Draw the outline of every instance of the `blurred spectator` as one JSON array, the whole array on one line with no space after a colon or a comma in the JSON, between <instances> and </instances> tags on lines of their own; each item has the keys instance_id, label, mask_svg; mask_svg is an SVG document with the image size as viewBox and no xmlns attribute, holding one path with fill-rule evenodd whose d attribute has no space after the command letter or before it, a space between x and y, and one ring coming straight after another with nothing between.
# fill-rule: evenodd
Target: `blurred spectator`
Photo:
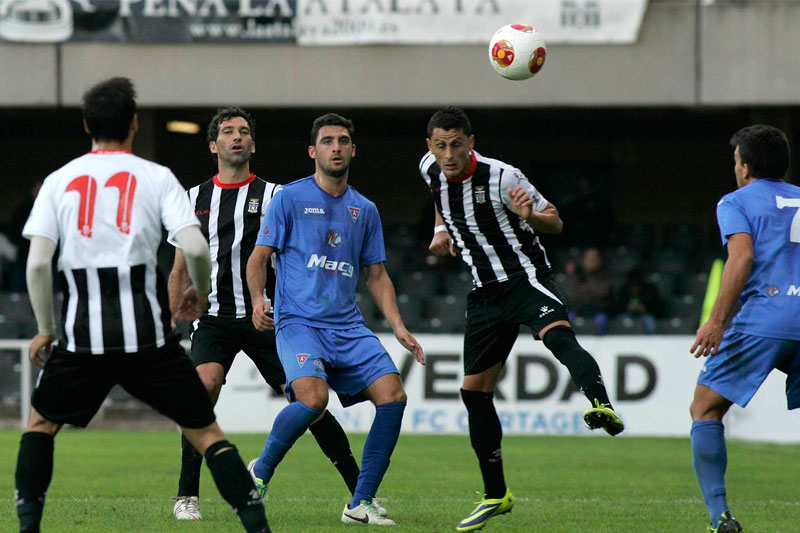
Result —
<instances>
[{"instance_id":1,"label":"blurred spectator","mask_svg":"<svg viewBox=\"0 0 800 533\"><path fill-rule=\"evenodd\" d=\"M614 305L614 311L621 319L642 320L646 334L656 334L657 319L664 317L664 302L657 287L652 283L646 280L643 268L634 268L627 273L625 282L620 289Z\"/></svg>"},{"instance_id":2,"label":"blurred spectator","mask_svg":"<svg viewBox=\"0 0 800 533\"><path fill-rule=\"evenodd\" d=\"M17 248L16 264L6 289L11 292L25 292L27 289L25 276L25 272L29 246L29 241L22 236L22 230L27 220L35 200L42 185L42 181L37 181L31 188L29 192L29 196L20 203L13 212L8 224L9 237Z\"/></svg>"},{"instance_id":3,"label":"blurred spectator","mask_svg":"<svg viewBox=\"0 0 800 533\"><path fill-rule=\"evenodd\" d=\"M0 287L6 286L8 277L12 276L17 256L17 248L9 238L4 233L0 233Z\"/></svg>"},{"instance_id":4,"label":"blurred spectator","mask_svg":"<svg viewBox=\"0 0 800 533\"><path fill-rule=\"evenodd\" d=\"M603 248L609 245L612 239L615 227L614 207L607 199L599 194L593 180L585 176L578 179L576 196L559 208L561 218L565 221L563 232L559 237L560 246L595 247Z\"/></svg>"},{"instance_id":5,"label":"blurred spectator","mask_svg":"<svg viewBox=\"0 0 800 533\"><path fill-rule=\"evenodd\" d=\"M577 316L590 319L595 323L596 334L603 335L607 332L609 317L613 300L613 281L604 268L602 254L598 248L587 248L583 253L581 259L581 269L577 270L573 262L569 262L566 266L567 282L567 291L571 316L572 321Z\"/></svg>"}]
</instances>

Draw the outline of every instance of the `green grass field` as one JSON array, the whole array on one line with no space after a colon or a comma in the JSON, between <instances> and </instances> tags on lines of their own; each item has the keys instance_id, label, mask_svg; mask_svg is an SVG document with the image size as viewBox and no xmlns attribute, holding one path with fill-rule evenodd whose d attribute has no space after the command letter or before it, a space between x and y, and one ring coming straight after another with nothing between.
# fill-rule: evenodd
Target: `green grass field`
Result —
<instances>
[{"instance_id":1,"label":"green grass field","mask_svg":"<svg viewBox=\"0 0 800 533\"><path fill-rule=\"evenodd\" d=\"M483 531L490 532L674 532L705 531L706 515L690 465L690 451L688 439L544 437L508 437L503 440L507 480L518 501L512 513L492 520ZM121 432L65 430L56 441L55 470L45 510L43 530L53 532L215 532L240 531L237 520L217 492L205 467L201 487L201 509L205 518L202 522L177 522L171 515L179 468L179 434L166 432ZM452 532L461 517L472 510L480 484L478 469L467 436L402 436L379 495L387 498L386 506L397 523L396 532ZM799 446L774 445L735 442L729 443L728 501L748 532L800 531L800 497L797 488ZM357 531L361 526L341 524L340 515L348 496L345 486L309 435L303 436L278 470L271 486L267 506L270 523L276 533ZM19 431L1 431L0 440L0 531L14 531L17 526L12 497ZM246 461L259 452L264 437L256 435L231 435ZM353 448L359 453L364 436L352 436Z\"/></svg>"}]
</instances>

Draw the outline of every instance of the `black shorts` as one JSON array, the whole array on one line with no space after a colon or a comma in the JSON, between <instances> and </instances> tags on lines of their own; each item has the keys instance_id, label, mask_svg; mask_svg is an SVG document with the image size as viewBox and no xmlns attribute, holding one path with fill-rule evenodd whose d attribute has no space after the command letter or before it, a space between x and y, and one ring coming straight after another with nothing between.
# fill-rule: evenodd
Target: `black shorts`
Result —
<instances>
[{"instance_id":1,"label":"black shorts","mask_svg":"<svg viewBox=\"0 0 800 533\"><path fill-rule=\"evenodd\" d=\"M567 310L552 277L539 281L537 287L525 277L517 277L506 281L472 289L468 296L467 315L464 344L464 375L474 375L484 371L498 363L504 363L518 336L520 323L528 326L532 329L535 339L540 330L556 321L568 320Z\"/></svg>"},{"instance_id":2,"label":"black shorts","mask_svg":"<svg viewBox=\"0 0 800 533\"><path fill-rule=\"evenodd\" d=\"M224 318L207 315L201 318L192 332L190 358L195 366L211 362L222 364L226 376L229 371L237 354L242 351L253 361L265 381L277 394L282 395L282 387L285 383L285 374L278 356L274 331L261 332L256 330L250 318Z\"/></svg>"},{"instance_id":3,"label":"black shorts","mask_svg":"<svg viewBox=\"0 0 800 533\"><path fill-rule=\"evenodd\" d=\"M78 354L55 347L40 375L32 396L32 406L47 420L60 424L67 423L85 428L97 412L113 386L118 384L130 394L149 405L181 426L194 429L206 427L216 421L209 396L185 352L176 340L160 348L133 353Z\"/></svg>"}]
</instances>

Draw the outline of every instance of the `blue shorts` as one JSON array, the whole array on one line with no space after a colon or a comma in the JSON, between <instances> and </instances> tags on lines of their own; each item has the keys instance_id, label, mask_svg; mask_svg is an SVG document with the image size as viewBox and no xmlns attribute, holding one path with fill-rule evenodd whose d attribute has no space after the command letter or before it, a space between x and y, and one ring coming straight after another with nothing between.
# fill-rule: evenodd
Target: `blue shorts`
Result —
<instances>
[{"instance_id":1,"label":"blue shorts","mask_svg":"<svg viewBox=\"0 0 800 533\"><path fill-rule=\"evenodd\" d=\"M743 407L747 405L772 370L776 368L787 375L786 386L787 403L790 410L800 407L800 341L763 337L739 333L729 330L724 334L718 353L712 356L708 356L697 380L697 384L709 387L727 399Z\"/></svg>"},{"instance_id":2,"label":"blue shorts","mask_svg":"<svg viewBox=\"0 0 800 533\"><path fill-rule=\"evenodd\" d=\"M367 399L359 394L381 376L391 373L399 373L394 363L383 346L371 330L364 326L347 329L316 328L301 324L288 324L277 331L276 337L279 356L286 375L286 392L292 400L291 382L302 377L316 377L324 380L336 392L344 408Z\"/></svg>"}]
</instances>

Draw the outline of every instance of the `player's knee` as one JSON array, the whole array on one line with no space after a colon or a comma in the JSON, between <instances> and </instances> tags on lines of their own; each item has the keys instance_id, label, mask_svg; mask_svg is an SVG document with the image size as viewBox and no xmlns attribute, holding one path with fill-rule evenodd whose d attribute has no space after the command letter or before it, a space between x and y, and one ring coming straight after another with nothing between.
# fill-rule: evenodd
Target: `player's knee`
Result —
<instances>
[{"instance_id":1,"label":"player's knee","mask_svg":"<svg viewBox=\"0 0 800 533\"><path fill-rule=\"evenodd\" d=\"M328 394L317 391L306 391L303 395L296 398L302 404L312 409L319 411L323 411L327 408L328 398Z\"/></svg>"},{"instance_id":2,"label":"player's knee","mask_svg":"<svg viewBox=\"0 0 800 533\"><path fill-rule=\"evenodd\" d=\"M32 410L26 430L28 432L38 432L53 436L57 433L60 428L59 424L50 421L46 419L39 413L35 410Z\"/></svg>"},{"instance_id":3,"label":"player's knee","mask_svg":"<svg viewBox=\"0 0 800 533\"><path fill-rule=\"evenodd\" d=\"M690 416L693 421L699 421L722 420L728 408L705 401L695 399L690 405Z\"/></svg>"}]
</instances>

